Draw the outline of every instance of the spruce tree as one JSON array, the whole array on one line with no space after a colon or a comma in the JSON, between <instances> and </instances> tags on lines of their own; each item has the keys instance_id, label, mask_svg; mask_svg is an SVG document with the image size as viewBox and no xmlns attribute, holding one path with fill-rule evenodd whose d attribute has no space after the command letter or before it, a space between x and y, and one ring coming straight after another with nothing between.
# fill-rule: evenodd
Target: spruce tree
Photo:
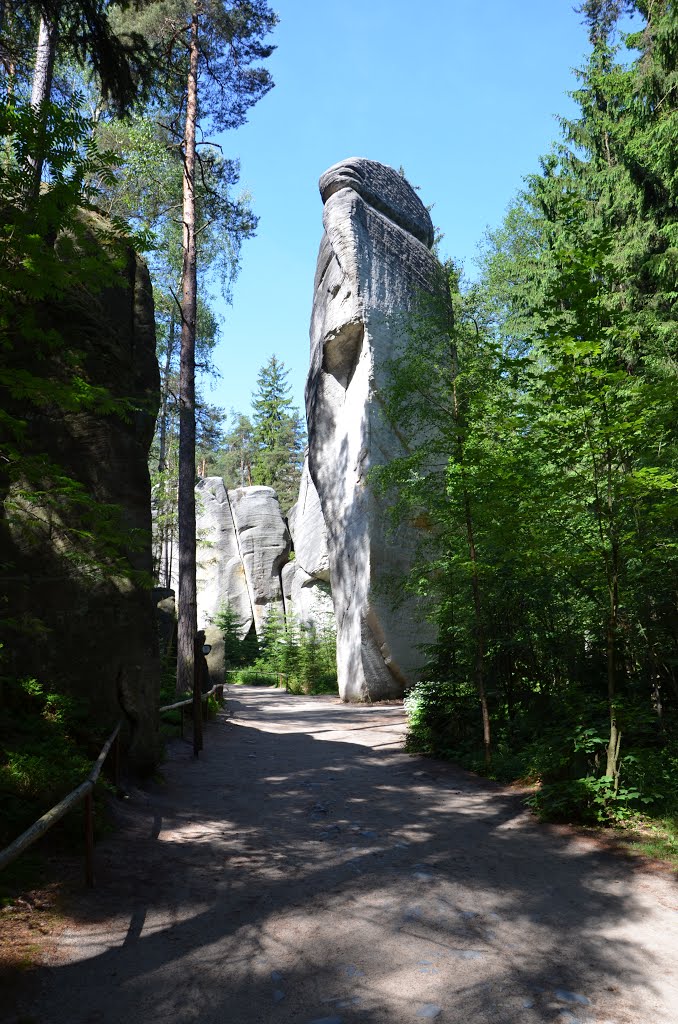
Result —
<instances>
[{"instance_id":1,"label":"spruce tree","mask_svg":"<svg viewBox=\"0 0 678 1024\"><path fill-rule=\"evenodd\" d=\"M253 428L254 458L252 466L252 483L269 486L275 489L284 512L296 501L303 460L305 441L305 431L299 411L293 406L289 393L288 372L282 362L274 354L259 372L257 390L253 396Z\"/></svg>"}]
</instances>

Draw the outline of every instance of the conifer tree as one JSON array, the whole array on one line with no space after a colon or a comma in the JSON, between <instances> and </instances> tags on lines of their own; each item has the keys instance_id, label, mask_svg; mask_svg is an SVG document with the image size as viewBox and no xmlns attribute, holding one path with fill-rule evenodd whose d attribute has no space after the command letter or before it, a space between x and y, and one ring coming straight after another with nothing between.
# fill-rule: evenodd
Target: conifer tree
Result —
<instances>
[{"instance_id":1,"label":"conifer tree","mask_svg":"<svg viewBox=\"0 0 678 1024\"><path fill-rule=\"evenodd\" d=\"M278 19L264 0L155 0L134 17L134 29L164 45L167 58L163 83L162 104L166 113L166 127L180 147L183 163L180 380L179 395L179 491L178 504L179 562L177 691L181 692L192 687L194 671L194 638L197 626L196 593L195 477L196 473L196 333L199 272L197 190L204 178L201 145L210 132L236 128L245 123L249 109L273 86L270 74L259 62L270 56L273 47L263 41ZM218 170L220 177L211 184L210 197L215 220L229 224L234 210L226 191L233 171L226 161ZM222 252L229 271L221 276L226 283L232 265L227 245Z\"/></svg>"},{"instance_id":2,"label":"conifer tree","mask_svg":"<svg viewBox=\"0 0 678 1024\"><path fill-rule=\"evenodd\" d=\"M284 513L297 498L305 441L305 432L299 411L292 405L287 369L273 354L268 362L259 372L257 390L253 396L253 427L254 459L252 467L252 483L273 487L276 491Z\"/></svg>"}]
</instances>

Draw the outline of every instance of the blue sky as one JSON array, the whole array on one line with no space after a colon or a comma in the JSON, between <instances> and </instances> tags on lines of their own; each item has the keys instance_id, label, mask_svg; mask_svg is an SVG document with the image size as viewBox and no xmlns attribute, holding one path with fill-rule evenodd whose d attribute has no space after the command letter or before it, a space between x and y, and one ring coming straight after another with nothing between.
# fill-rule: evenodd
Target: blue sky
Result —
<instances>
[{"instance_id":1,"label":"blue sky","mask_svg":"<svg viewBox=\"0 0 678 1024\"><path fill-rule=\"evenodd\" d=\"M245 243L231 307L220 307L225 319L215 362L223 377L205 395L211 403L247 412L259 369L274 352L287 366L295 403L302 409L309 350L308 330L316 256L322 229L317 179L327 167L348 156L362 156L404 169L444 235L441 253L462 262L472 277L475 251L487 227L497 226L524 176L538 169L538 158L558 135L557 117L575 109L566 92L576 86L571 69L582 65L588 50L586 31L570 0L418 0L342 0L341 4L312 0L271 0L281 20L273 38L277 48L269 63L276 87L251 110L248 125L220 137L226 155L241 159L241 180L260 219L257 237Z\"/></svg>"}]
</instances>

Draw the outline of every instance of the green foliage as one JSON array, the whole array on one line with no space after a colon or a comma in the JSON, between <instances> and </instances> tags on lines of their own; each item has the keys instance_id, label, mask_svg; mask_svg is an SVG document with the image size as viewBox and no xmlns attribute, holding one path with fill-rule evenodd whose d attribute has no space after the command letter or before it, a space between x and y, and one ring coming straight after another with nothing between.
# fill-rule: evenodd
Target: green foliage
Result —
<instances>
[{"instance_id":1,"label":"green foliage","mask_svg":"<svg viewBox=\"0 0 678 1024\"><path fill-rule=\"evenodd\" d=\"M232 671L228 676L228 681L237 685L254 685L277 686L279 682L279 677L278 673L259 661L255 661L253 665L246 666Z\"/></svg>"},{"instance_id":2,"label":"green foliage","mask_svg":"<svg viewBox=\"0 0 678 1024\"><path fill-rule=\"evenodd\" d=\"M214 622L222 631L225 647L225 658L228 681L237 684L283 686L292 693L316 694L337 692L336 650L336 634L329 625L318 629L300 625L290 616L284 621L274 611L270 611L266 620L263 634L258 641L253 628L245 639L241 641L234 612L227 606L220 610Z\"/></svg>"},{"instance_id":3,"label":"green foliage","mask_svg":"<svg viewBox=\"0 0 678 1024\"><path fill-rule=\"evenodd\" d=\"M608 823L634 819L640 814L672 815L678 801L675 773L678 721L676 601L678 510L677 392L675 151L665 144L675 125L678 16L672 4L611 3L584 4L594 48L579 78L577 117L562 122L563 138L486 244L481 280L471 288L450 268L450 298L437 308L426 302L407 321L411 344L395 360L381 401L407 447L404 455L372 476L385 495L391 495L394 525L405 519L421 527L415 564L407 583L438 628L438 639L430 653L428 676L408 696L409 748L450 758L504 780L521 779L540 785L531 803L546 817ZM630 42L642 55L619 63L616 34L620 12L636 8L648 24ZM491 765L482 755L480 665L491 733Z\"/></svg>"},{"instance_id":4,"label":"green foliage","mask_svg":"<svg viewBox=\"0 0 678 1024\"><path fill-rule=\"evenodd\" d=\"M233 489L252 485L252 469L255 457L255 449L252 423L248 417L231 410L231 427L224 433L221 446L212 454L211 473L222 477L227 488Z\"/></svg>"},{"instance_id":5,"label":"green foliage","mask_svg":"<svg viewBox=\"0 0 678 1024\"><path fill-rule=\"evenodd\" d=\"M226 671L253 664L260 655L260 650L256 632L253 627L248 632L245 637L241 639L237 616L229 605L224 605L214 618L214 625L221 630L224 642L224 659Z\"/></svg>"},{"instance_id":6,"label":"green foliage","mask_svg":"<svg viewBox=\"0 0 678 1024\"><path fill-rule=\"evenodd\" d=\"M529 695L509 719L505 709L497 708L492 720L495 746L491 770L488 774L480 749L482 741L475 705L477 700L473 687L440 680L419 682L409 692L404 700L408 723L407 750L452 760L504 782L518 781L538 786L526 801L541 816L548 820L611 824L638 820L638 815L669 815L678 807L678 742L664 743L651 720L643 720L642 708L625 708L625 718L634 725L628 739L628 753L621 758L619 781L603 775L607 742L605 704L577 687L547 695Z\"/></svg>"},{"instance_id":7,"label":"green foliage","mask_svg":"<svg viewBox=\"0 0 678 1024\"><path fill-rule=\"evenodd\" d=\"M287 380L288 374L283 364L273 355L268 362L260 371L252 404L254 409L252 438L254 450L252 465L252 483L272 487L276 490L281 507L285 512L297 498L305 444L305 430L298 410L293 407L289 396L290 386Z\"/></svg>"},{"instance_id":8,"label":"green foliage","mask_svg":"<svg viewBox=\"0 0 678 1024\"><path fill-rule=\"evenodd\" d=\"M147 39L140 33L119 24L111 16L114 7L119 15L138 5L132 0L119 0L113 5L107 0L41 0L39 5L30 0L12 0L14 25L34 21L37 7L42 16L56 26L60 53L81 65L87 65L93 70L104 102L119 115L127 114L148 91L157 75L158 61ZM0 38L0 53L3 47ZM22 61L27 60L24 52Z\"/></svg>"},{"instance_id":9,"label":"green foliage","mask_svg":"<svg viewBox=\"0 0 678 1024\"><path fill-rule=\"evenodd\" d=\"M0 754L0 846L6 845L86 778L92 768L92 761L86 753L95 748L99 738L92 735L84 703L49 690L33 679L20 680L5 680L3 684L3 733ZM70 830L75 827L72 820L65 827Z\"/></svg>"}]
</instances>

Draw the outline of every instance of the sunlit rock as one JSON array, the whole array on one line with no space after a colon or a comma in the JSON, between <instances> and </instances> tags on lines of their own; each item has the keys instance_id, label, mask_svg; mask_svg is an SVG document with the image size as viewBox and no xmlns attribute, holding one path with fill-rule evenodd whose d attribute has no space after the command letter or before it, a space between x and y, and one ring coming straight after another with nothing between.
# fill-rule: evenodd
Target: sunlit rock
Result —
<instances>
[{"instance_id":1,"label":"sunlit rock","mask_svg":"<svg viewBox=\"0 0 678 1024\"><path fill-rule=\"evenodd\" d=\"M438 264L430 250L434 234L430 218L415 191L397 171L372 161L354 158L331 167L320 179L324 229L318 257L311 325L311 362L306 392L309 445L309 469L319 497L327 530L330 576L337 623L337 654L340 695L346 700L381 699L400 696L408 683L416 680L424 659L418 645L431 638L410 600L403 600L394 611L393 588L399 589L411 564L414 536L410 527L403 526L393 534L388 531L386 510L367 480L370 468L402 453L401 441L382 415L378 397L389 359L397 353L406 339L403 317L422 291L432 291L437 284Z\"/></svg>"}]
</instances>

